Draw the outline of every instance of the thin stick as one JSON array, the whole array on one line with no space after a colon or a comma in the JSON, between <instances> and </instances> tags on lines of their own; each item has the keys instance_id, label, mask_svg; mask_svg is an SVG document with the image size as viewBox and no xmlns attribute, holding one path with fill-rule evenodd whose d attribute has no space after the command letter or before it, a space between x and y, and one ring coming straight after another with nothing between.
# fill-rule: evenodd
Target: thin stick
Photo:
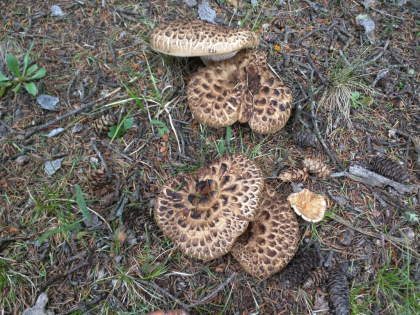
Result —
<instances>
[{"instance_id":1,"label":"thin stick","mask_svg":"<svg viewBox=\"0 0 420 315\"><path fill-rule=\"evenodd\" d=\"M376 232L370 231L364 228L361 228L353 226L350 222L344 219L333 214L330 214L329 217L334 220L354 230L366 235L376 238L380 239L384 238L392 244L398 247L399 246L406 246L409 250L413 251L412 252L415 257L420 258L420 256L416 251L409 247L410 243L409 243L408 239L391 236L380 232Z\"/></svg>"},{"instance_id":2,"label":"thin stick","mask_svg":"<svg viewBox=\"0 0 420 315\"><path fill-rule=\"evenodd\" d=\"M74 109L75 108L71 105L70 96L70 92L73 84L81 69L80 67L76 72L69 84L67 92L67 101L69 106L73 111Z\"/></svg>"},{"instance_id":3,"label":"thin stick","mask_svg":"<svg viewBox=\"0 0 420 315\"><path fill-rule=\"evenodd\" d=\"M226 286L231 282L236 274L234 271L229 278L215 290L211 293L197 302L190 305L191 307L193 306L197 306L212 298Z\"/></svg>"},{"instance_id":4,"label":"thin stick","mask_svg":"<svg viewBox=\"0 0 420 315\"><path fill-rule=\"evenodd\" d=\"M98 149L96 145L95 140L94 138L91 138L91 145L94 150L97 154L101 160L108 175L108 182L111 182L112 176L112 174L109 169L107 165L105 160Z\"/></svg>"},{"instance_id":5,"label":"thin stick","mask_svg":"<svg viewBox=\"0 0 420 315\"><path fill-rule=\"evenodd\" d=\"M4 113L0 113L0 123L4 126L6 127L10 134L14 134L23 135L26 133L22 132L16 131L11 128L11 127L1 120L2 114Z\"/></svg>"}]
</instances>

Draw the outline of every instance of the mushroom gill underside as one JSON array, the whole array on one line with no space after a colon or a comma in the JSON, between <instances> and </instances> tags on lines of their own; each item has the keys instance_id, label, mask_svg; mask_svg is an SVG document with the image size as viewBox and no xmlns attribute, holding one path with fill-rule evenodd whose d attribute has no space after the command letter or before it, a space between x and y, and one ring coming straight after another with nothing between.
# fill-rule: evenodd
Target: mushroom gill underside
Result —
<instances>
[{"instance_id":1,"label":"mushroom gill underside","mask_svg":"<svg viewBox=\"0 0 420 315\"><path fill-rule=\"evenodd\" d=\"M190 109L197 120L213 127L225 127L231 125L237 120L242 123L248 122L251 128L256 132L263 134L271 133L277 131L283 127L289 118L292 110L292 96L290 90L269 70L266 62L267 54L259 49L242 50L233 58L219 62L210 62L207 67L201 68L191 75L188 83L187 96Z\"/></svg>"}]
</instances>

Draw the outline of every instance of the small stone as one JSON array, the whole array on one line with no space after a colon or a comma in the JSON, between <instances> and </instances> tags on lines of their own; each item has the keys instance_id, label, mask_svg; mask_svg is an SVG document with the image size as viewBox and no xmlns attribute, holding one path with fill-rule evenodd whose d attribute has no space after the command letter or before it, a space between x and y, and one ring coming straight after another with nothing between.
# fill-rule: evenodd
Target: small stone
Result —
<instances>
[{"instance_id":1,"label":"small stone","mask_svg":"<svg viewBox=\"0 0 420 315\"><path fill-rule=\"evenodd\" d=\"M53 5L51 8L52 16L63 16L64 14L64 13L61 8L57 5Z\"/></svg>"},{"instance_id":2,"label":"small stone","mask_svg":"<svg viewBox=\"0 0 420 315\"><path fill-rule=\"evenodd\" d=\"M208 21L212 23L215 23L214 20L216 16L216 12L214 11L210 5L207 0L203 0L201 4L198 9L198 14L200 18L200 19Z\"/></svg>"},{"instance_id":3,"label":"small stone","mask_svg":"<svg viewBox=\"0 0 420 315\"><path fill-rule=\"evenodd\" d=\"M16 158L15 162L19 165L21 166L25 164L25 163L29 161L30 157L27 155L21 155L23 156L18 156L20 157Z\"/></svg>"},{"instance_id":4,"label":"small stone","mask_svg":"<svg viewBox=\"0 0 420 315\"><path fill-rule=\"evenodd\" d=\"M90 160L90 161L96 165L97 163L98 165L99 160L95 157L91 157Z\"/></svg>"},{"instance_id":5,"label":"small stone","mask_svg":"<svg viewBox=\"0 0 420 315\"><path fill-rule=\"evenodd\" d=\"M53 130L46 136L50 138L55 136L59 134L65 130L64 128L58 128Z\"/></svg>"},{"instance_id":6,"label":"small stone","mask_svg":"<svg viewBox=\"0 0 420 315\"><path fill-rule=\"evenodd\" d=\"M46 173L50 176L54 174L57 170L61 168L61 163L63 160L63 158L59 159L52 161L47 161L45 165L45 169Z\"/></svg>"},{"instance_id":7,"label":"small stone","mask_svg":"<svg viewBox=\"0 0 420 315\"><path fill-rule=\"evenodd\" d=\"M339 143L339 147L341 151L346 152L344 151L348 151L347 145L346 147L343 143Z\"/></svg>"},{"instance_id":8,"label":"small stone","mask_svg":"<svg viewBox=\"0 0 420 315\"><path fill-rule=\"evenodd\" d=\"M38 298L35 305L31 308L26 309L22 314L23 315L52 315L55 313L51 310L45 310L46 306L48 302L48 297L46 293L42 293Z\"/></svg>"},{"instance_id":9,"label":"small stone","mask_svg":"<svg viewBox=\"0 0 420 315\"><path fill-rule=\"evenodd\" d=\"M57 97L53 97L49 95L42 94L37 97L37 101L41 106L43 108L49 110L56 110L55 107L59 100Z\"/></svg>"},{"instance_id":10,"label":"small stone","mask_svg":"<svg viewBox=\"0 0 420 315\"><path fill-rule=\"evenodd\" d=\"M187 4L187 6L191 8L197 5L197 1L193 0L183 0L183 2Z\"/></svg>"}]
</instances>

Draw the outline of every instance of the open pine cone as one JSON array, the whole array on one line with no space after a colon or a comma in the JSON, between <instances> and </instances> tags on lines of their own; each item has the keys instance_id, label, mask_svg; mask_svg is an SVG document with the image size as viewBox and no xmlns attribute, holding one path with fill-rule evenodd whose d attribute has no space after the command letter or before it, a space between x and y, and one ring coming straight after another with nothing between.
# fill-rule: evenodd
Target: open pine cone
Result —
<instances>
[{"instance_id":1,"label":"open pine cone","mask_svg":"<svg viewBox=\"0 0 420 315\"><path fill-rule=\"evenodd\" d=\"M101 137L105 137L109 131L109 127L116 125L117 121L112 115L108 114L107 115L103 115L99 118L94 121L92 127L97 134L97 135Z\"/></svg>"},{"instance_id":2,"label":"open pine cone","mask_svg":"<svg viewBox=\"0 0 420 315\"><path fill-rule=\"evenodd\" d=\"M278 177L281 181L286 182L297 182L304 181L307 179L308 175L308 170L305 166L303 169L297 168L290 168L281 172Z\"/></svg>"},{"instance_id":3,"label":"open pine cone","mask_svg":"<svg viewBox=\"0 0 420 315\"><path fill-rule=\"evenodd\" d=\"M327 179L330 175L330 171L327 166L327 165L322 162L317 158L305 158L303 162L303 164L307 169L308 167L309 172L322 179Z\"/></svg>"},{"instance_id":4,"label":"open pine cone","mask_svg":"<svg viewBox=\"0 0 420 315\"><path fill-rule=\"evenodd\" d=\"M99 190L105 187L108 183L108 177L107 173L103 170L98 170L96 171L92 171L88 176L88 184L92 190Z\"/></svg>"},{"instance_id":5,"label":"open pine cone","mask_svg":"<svg viewBox=\"0 0 420 315\"><path fill-rule=\"evenodd\" d=\"M409 180L410 176L409 172L401 165L393 160L386 156L377 156L372 162L371 164L374 171L383 176L398 182L404 182Z\"/></svg>"}]
</instances>

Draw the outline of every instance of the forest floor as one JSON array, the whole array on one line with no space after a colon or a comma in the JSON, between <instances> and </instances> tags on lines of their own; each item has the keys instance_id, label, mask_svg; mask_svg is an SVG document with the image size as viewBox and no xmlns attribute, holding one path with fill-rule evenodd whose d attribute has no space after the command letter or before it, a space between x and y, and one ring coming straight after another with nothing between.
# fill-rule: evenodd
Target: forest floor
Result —
<instances>
[{"instance_id":1,"label":"forest floor","mask_svg":"<svg viewBox=\"0 0 420 315\"><path fill-rule=\"evenodd\" d=\"M184 309L193 314L333 314L333 309L325 282L311 289L287 289L280 285L282 272L263 280L252 278L230 254L207 263L184 255L162 233L153 220L153 205L164 182L177 174L193 172L198 168L229 152L243 153L251 157L262 169L267 183L275 187L282 199L301 186L324 196L327 201L327 212L321 222L311 223L299 218L300 234L299 249L304 254L307 245L315 243L325 258L324 266L338 265L356 276L348 280L351 314L420 314L420 256L419 252L420 180L420 5L417 0L405 1L348 0L332 1L209 1L208 16L214 11L217 24L248 27L261 34L261 47L270 52L268 63L293 93L294 110L288 124L278 132L263 136L252 132L248 124L236 123L228 128L209 128L194 119L188 107L186 92L189 75L204 65L199 58L180 58L161 55L149 48L148 36L155 25L178 18L198 18L202 1L74 0L0 0L0 72L12 79L6 60L7 53L15 55L20 65L33 42L28 65L47 70L44 78L34 80L37 96L29 95L23 85L17 93L8 88L0 99L0 308L3 314L19 314L33 305L43 291L49 296L48 309L58 314L144 314L160 309ZM333 174L326 179L310 176L300 184L281 181L277 176L293 167L301 167L305 157L319 157ZM395 181L377 182L370 176L352 176L353 165L390 177ZM293 137L299 130L318 137L314 147L300 147ZM121 134L97 134L95 127L99 121L121 126ZM46 109L45 98L38 95L54 96L58 102ZM374 161L378 154L390 158L378 166ZM52 5L59 5L64 15L52 14Z\"/></svg>"}]
</instances>

